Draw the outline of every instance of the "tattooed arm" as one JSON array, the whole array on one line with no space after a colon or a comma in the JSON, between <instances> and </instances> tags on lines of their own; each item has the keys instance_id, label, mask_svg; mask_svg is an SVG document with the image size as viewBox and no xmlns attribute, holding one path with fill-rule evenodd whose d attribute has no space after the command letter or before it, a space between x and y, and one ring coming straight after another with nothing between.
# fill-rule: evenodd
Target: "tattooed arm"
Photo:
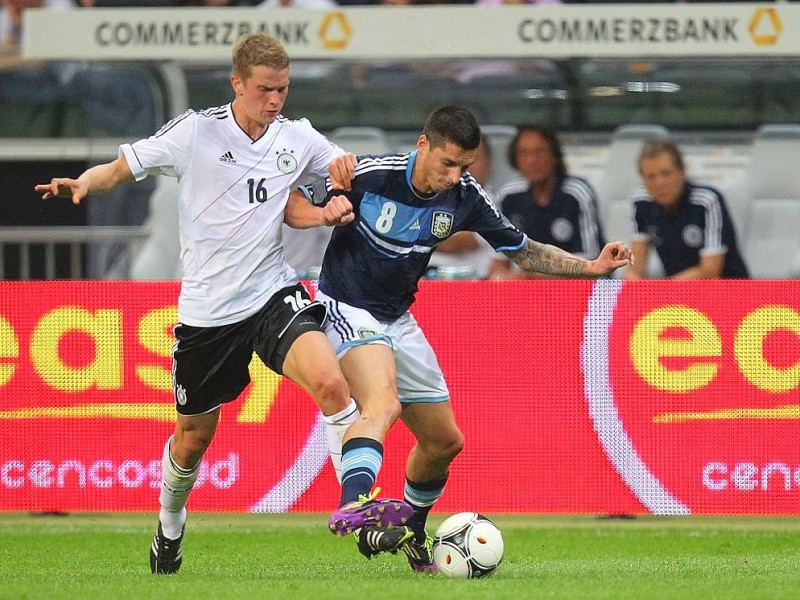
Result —
<instances>
[{"instance_id":1,"label":"tattooed arm","mask_svg":"<svg viewBox=\"0 0 800 600\"><path fill-rule=\"evenodd\" d=\"M630 249L620 242L606 244L597 258L593 260L587 260L567 252L554 246L537 242L529 238L525 247L517 251L503 253L524 270L557 276L576 277L600 277L610 275L614 270L632 263L632 255Z\"/></svg>"}]
</instances>

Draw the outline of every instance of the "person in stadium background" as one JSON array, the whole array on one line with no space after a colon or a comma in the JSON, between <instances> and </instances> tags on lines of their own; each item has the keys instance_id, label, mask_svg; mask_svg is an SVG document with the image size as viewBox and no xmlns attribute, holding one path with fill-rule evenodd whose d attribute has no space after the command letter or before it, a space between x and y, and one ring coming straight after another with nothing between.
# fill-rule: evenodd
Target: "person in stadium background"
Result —
<instances>
[{"instance_id":1,"label":"person in stadium background","mask_svg":"<svg viewBox=\"0 0 800 600\"><path fill-rule=\"evenodd\" d=\"M510 182L500 190L498 202L504 215L518 228L537 241L555 246L584 258L595 256L605 243L599 215L596 195L589 182L568 173L560 143L554 131L548 127L535 124L526 124L521 126L509 146L509 162L522 174L522 179ZM503 256L497 256L490 267L490 279L524 278L548 278L552 276L537 273L522 272Z\"/></svg>"},{"instance_id":2,"label":"person in stadium background","mask_svg":"<svg viewBox=\"0 0 800 600\"><path fill-rule=\"evenodd\" d=\"M638 167L645 187L632 190L631 201L633 205L632 250L637 262L623 273L625 279L639 279L647 277L648 256L651 247L655 248L669 279L749 278L749 273L739 250L734 226L722 194L713 187L693 184L687 180L683 157L676 143L668 138L654 137L645 140L638 158Z\"/></svg>"},{"instance_id":3,"label":"person in stadium background","mask_svg":"<svg viewBox=\"0 0 800 600\"><path fill-rule=\"evenodd\" d=\"M181 567L187 499L197 478L202 457L214 437L223 404L235 400L250 381L248 367L254 351L270 369L291 379L313 397L323 412L329 444L335 447L357 411L329 342L321 328L326 315L324 305L313 301L286 262L279 238L289 191L313 178L336 175L339 168L348 176L357 160L316 131L306 119L292 121L280 115L289 89L289 58L283 46L272 35L246 34L233 46L232 103L197 112L190 110L168 122L153 136L120 147L118 159L86 169L77 179L59 178L34 186L44 199L67 197L77 204L87 196L156 174L177 177L183 272L173 353L173 386L177 415L174 433L163 448L159 522L150 551L151 571L158 574L173 574ZM397 525L412 512L403 502L356 497L350 511L364 526ZM335 201L316 211L305 225L342 225L354 219L348 202ZM373 548L392 551L405 537L403 527L389 533L378 531L369 538Z\"/></svg>"},{"instance_id":4,"label":"person in stadium background","mask_svg":"<svg viewBox=\"0 0 800 600\"><path fill-rule=\"evenodd\" d=\"M342 452L342 507L364 494L374 485L381 467L385 434L400 417L418 440L407 460L404 500L415 510L408 523L414 538L401 547L414 571L433 571L432 538L425 530L428 512L443 492L451 463L465 443L453 415L448 389L434 352L409 310L434 248L443 240L461 230L475 231L522 268L560 276L602 277L629 263L630 250L620 242L606 245L595 260L588 260L531 239L505 219L467 170L476 160L481 132L475 116L464 107L446 106L433 111L426 120L414 152L360 158L351 184L332 180L327 196L329 201L351 200L356 217L352 223L335 229L325 255L317 297L329 310L325 329L339 357L342 370L360 409L360 418L346 430ZM286 221L290 226L303 221L304 212L318 210L299 192L292 192L286 211ZM345 515L334 513L329 523L334 534L345 535L351 528Z\"/></svg>"}]
</instances>

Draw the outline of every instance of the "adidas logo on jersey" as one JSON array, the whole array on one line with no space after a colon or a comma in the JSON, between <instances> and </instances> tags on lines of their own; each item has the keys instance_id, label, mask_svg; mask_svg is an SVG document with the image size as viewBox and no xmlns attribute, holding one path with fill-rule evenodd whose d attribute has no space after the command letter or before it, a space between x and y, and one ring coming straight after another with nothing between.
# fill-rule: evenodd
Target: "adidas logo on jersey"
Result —
<instances>
[{"instance_id":1,"label":"adidas logo on jersey","mask_svg":"<svg viewBox=\"0 0 800 600\"><path fill-rule=\"evenodd\" d=\"M230 151L228 151L218 158L220 162L232 163L236 163L236 161Z\"/></svg>"},{"instance_id":2,"label":"adidas logo on jersey","mask_svg":"<svg viewBox=\"0 0 800 600\"><path fill-rule=\"evenodd\" d=\"M409 229L412 230L419 230L420 228L420 224L419 219L417 219L410 225Z\"/></svg>"}]
</instances>

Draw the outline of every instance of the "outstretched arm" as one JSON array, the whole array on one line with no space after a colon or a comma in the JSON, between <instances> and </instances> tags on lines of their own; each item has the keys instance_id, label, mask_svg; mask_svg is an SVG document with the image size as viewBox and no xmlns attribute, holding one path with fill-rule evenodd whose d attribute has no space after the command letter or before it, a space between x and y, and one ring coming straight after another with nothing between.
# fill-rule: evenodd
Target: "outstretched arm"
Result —
<instances>
[{"instance_id":1,"label":"outstretched arm","mask_svg":"<svg viewBox=\"0 0 800 600\"><path fill-rule=\"evenodd\" d=\"M524 270L557 276L576 277L600 277L609 275L618 268L631 264L632 256L630 249L620 242L606 244L597 258L593 260L587 260L567 252L554 246L537 242L529 238L526 246L518 251L503 253Z\"/></svg>"},{"instance_id":2,"label":"outstretched arm","mask_svg":"<svg viewBox=\"0 0 800 600\"><path fill-rule=\"evenodd\" d=\"M34 187L35 191L42 194L42 198L46 200L56 197L72 198L72 203L76 205L87 196L92 193L99 193L108 191L119 185L134 180L133 176L126 159L120 155L116 160L89 168L76 179L64 178L52 178L49 184L39 184Z\"/></svg>"},{"instance_id":3,"label":"outstretched arm","mask_svg":"<svg viewBox=\"0 0 800 600\"><path fill-rule=\"evenodd\" d=\"M323 207L313 205L303 193L297 190L292 190L284 214L284 222L291 227L298 229L302 229L319 226L336 226L345 225L353 221L355 217L352 205L348 199L342 195L333 196Z\"/></svg>"}]
</instances>

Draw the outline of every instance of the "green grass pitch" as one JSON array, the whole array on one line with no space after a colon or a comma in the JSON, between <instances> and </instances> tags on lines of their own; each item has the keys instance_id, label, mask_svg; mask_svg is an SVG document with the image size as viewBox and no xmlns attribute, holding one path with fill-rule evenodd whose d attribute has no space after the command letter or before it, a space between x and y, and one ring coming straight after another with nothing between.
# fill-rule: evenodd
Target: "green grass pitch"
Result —
<instances>
[{"instance_id":1,"label":"green grass pitch","mask_svg":"<svg viewBox=\"0 0 800 600\"><path fill-rule=\"evenodd\" d=\"M593 517L489 515L502 529L506 546L505 559L496 574L486 580L447 580L441 576L413 574L402 556L382 555L369 562L358 554L353 538L336 538L326 530L327 515L248 515L190 514L184 546L184 565L179 575L155 577L149 573L148 550L154 527L155 514L77 514L52 517L0 512L0 598L101 599L195 598L248 600L252 598L299 599L505 599L552 598L575 599L800 599L800 518L674 518L600 519ZM433 515L430 523L434 528L446 515Z\"/></svg>"}]
</instances>

